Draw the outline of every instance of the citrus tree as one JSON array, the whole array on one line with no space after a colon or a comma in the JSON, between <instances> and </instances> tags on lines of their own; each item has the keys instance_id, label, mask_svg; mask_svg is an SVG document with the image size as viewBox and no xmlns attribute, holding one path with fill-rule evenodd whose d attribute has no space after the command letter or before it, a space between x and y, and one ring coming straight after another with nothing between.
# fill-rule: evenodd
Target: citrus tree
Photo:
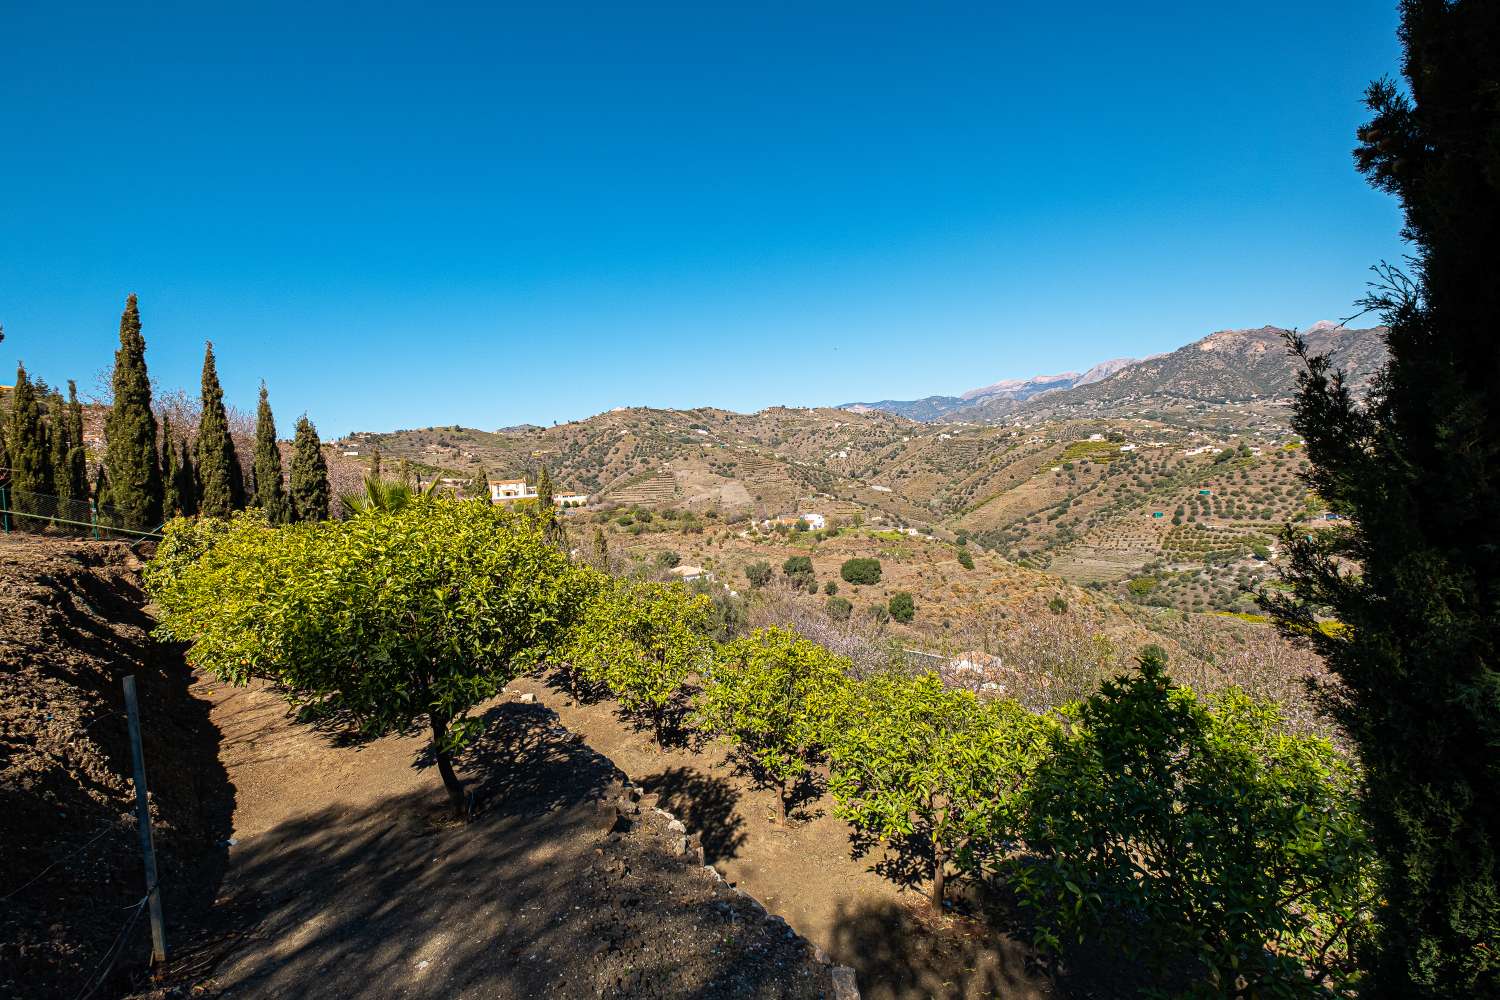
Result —
<instances>
[{"instance_id":1,"label":"citrus tree","mask_svg":"<svg viewBox=\"0 0 1500 1000\"><path fill-rule=\"evenodd\" d=\"M1008 701L980 701L970 692L946 689L937 675L906 676L888 673L851 686L838 711L829 719L827 737L836 813L855 826L884 839L921 842L933 871L931 902L941 906L949 862L966 874L979 871L1013 834L1018 818L1018 806L1025 781L1045 754L1047 721Z\"/></svg>"},{"instance_id":2,"label":"citrus tree","mask_svg":"<svg viewBox=\"0 0 1500 1000\"><path fill-rule=\"evenodd\" d=\"M1038 944L1051 951L1084 937L1114 945L1163 974L1190 958L1202 964L1198 992L1214 996L1350 995L1358 980L1353 955L1369 925L1375 873L1356 805L1355 774L1326 739L1286 733L1275 707L1232 689L1206 700L1170 682L1160 648L1146 648L1137 674L1108 681L1097 694L1067 710L1073 725L1055 732L1049 759L1035 772L1026 795L1024 834L1030 855L1016 861L1009 874L1019 896L1037 915Z\"/></svg>"},{"instance_id":3,"label":"citrus tree","mask_svg":"<svg viewBox=\"0 0 1500 1000\"><path fill-rule=\"evenodd\" d=\"M242 517L159 595L163 622L171 635L190 642L189 661L237 684L259 675L272 679L294 703L316 714L344 718L366 736L379 736L427 725L434 759L455 810L464 811L464 790L453 769L453 754L479 734L483 724L469 713L556 645L576 616L583 589L564 555L545 541L543 527L532 518L484 505L414 496L395 510L368 509L350 520L272 528Z\"/></svg>"},{"instance_id":4,"label":"citrus tree","mask_svg":"<svg viewBox=\"0 0 1500 1000\"><path fill-rule=\"evenodd\" d=\"M560 656L587 682L604 685L627 712L647 716L660 743L686 710L686 683L691 674L705 663L710 652L712 604L707 595L686 593L680 584L642 583L593 574L591 592Z\"/></svg>"},{"instance_id":5,"label":"citrus tree","mask_svg":"<svg viewBox=\"0 0 1500 1000\"><path fill-rule=\"evenodd\" d=\"M777 788L778 820L785 824L789 797L820 751L827 720L834 711L853 664L791 630L772 626L721 646L705 676L705 684L697 705L697 725L732 742L762 776Z\"/></svg>"}]
</instances>

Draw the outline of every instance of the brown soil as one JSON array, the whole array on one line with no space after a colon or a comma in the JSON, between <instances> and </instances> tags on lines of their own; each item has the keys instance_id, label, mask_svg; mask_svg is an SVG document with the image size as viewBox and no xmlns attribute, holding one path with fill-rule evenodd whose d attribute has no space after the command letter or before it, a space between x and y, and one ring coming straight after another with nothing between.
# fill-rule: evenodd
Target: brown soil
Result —
<instances>
[{"instance_id":1,"label":"brown soil","mask_svg":"<svg viewBox=\"0 0 1500 1000\"><path fill-rule=\"evenodd\" d=\"M94 985L104 997L141 972L149 950L145 917L130 920L146 890L135 822L131 763L120 679L135 674L144 726L143 740L169 941L180 940L208 904L223 861L228 815L227 788L206 706L188 695L188 672L179 655L152 642L136 575L141 562L125 544L50 540L18 533L0 536L0 840L7 854L0 878L0 997L74 997ZM113 966L111 946L128 923Z\"/></svg>"},{"instance_id":2,"label":"brown soil","mask_svg":"<svg viewBox=\"0 0 1500 1000\"><path fill-rule=\"evenodd\" d=\"M831 814L831 800L824 794L803 798L784 827L776 822L775 792L758 786L722 745L661 749L650 733L621 718L613 701L582 702L541 677L517 680L507 690L507 699L531 695L558 713L562 724L577 733L701 835L707 861L839 962L855 968L864 998L978 997L1037 998L1062 994L1089 995L1095 990L1078 982L1057 985L1028 962L1028 951L979 914L984 904L955 885L956 908L934 913L925 896L927 873L918 862L857 841L848 826Z\"/></svg>"},{"instance_id":3,"label":"brown soil","mask_svg":"<svg viewBox=\"0 0 1500 1000\"><path fill-rule=\"evenodd\" d=\"M234 690L206 680L198 686L223 732L223 758L236 790L235 839L214 927L216 942L179 960L172 977L198 995L261 997L826 997L832 994L830 967L816 960L811 945L717 878L648 803L637 803L611 762L556 724L554 714L538 705L499 702L486 710L487 734L459 763L475 802L471 823L452 821L422 733L353 745L289 719L282 699L262 685Z\"/></svg>"}]
</instances>

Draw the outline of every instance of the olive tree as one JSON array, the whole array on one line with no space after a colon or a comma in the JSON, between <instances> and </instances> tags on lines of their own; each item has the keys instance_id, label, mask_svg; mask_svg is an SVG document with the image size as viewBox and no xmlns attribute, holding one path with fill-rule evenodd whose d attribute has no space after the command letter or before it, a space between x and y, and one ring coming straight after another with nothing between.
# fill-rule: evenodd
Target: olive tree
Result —
<instances>
[{"instance_id":1,"label":"olive tree","mask_svg":"<svg viewBox=\"0 0 1500 1000\"><path fill-rule=\"evenodd\" d=\"M454 808L462 813L466 796L453 767L454 753L478 736L483 724L469 713L536 662L561 639L581 602L581 584L562 553L548 543L537 520L495 507L415 496L397 510L368 510L352 520L272 527L253 517L239 517L195 561L163 582L157 593L165 629L190 644L188 660L235 684L260 676L273 680L295 704L318 716L344 718L366 736L380 736L427 725L433 757Z\"/></svg>"},{"instance_id":2,"label":"olive tree","mask_svg":"<svg viewBox=\"0 0 1500 1000\"><path fill-rule=\"evenodd\" d=\"M1045 753L1047 721L1008 701L980 701L970 692L946 689L935 673L912 677L884 673L852 687L828 729L831 786L838 816L886 841L894 838L922 843L933 872L931 900L934 907L942 904L949 862L966 874L979 871L1014 833L1024 784Z\"/></svg>"},{"instance_id":3,"label":"olive tree","mask_svg":"<svg viewBox=\"0 0 1500 1000\"><path fill-rule=\"evenodd\" d=\"M853 663L786 628L770 627L721 646L707 674L697 708L698 726L731 742L778 791L778 821L785 823L790 796L821 750L827 719L831 716Z\"/></svg>"}]
</instances>

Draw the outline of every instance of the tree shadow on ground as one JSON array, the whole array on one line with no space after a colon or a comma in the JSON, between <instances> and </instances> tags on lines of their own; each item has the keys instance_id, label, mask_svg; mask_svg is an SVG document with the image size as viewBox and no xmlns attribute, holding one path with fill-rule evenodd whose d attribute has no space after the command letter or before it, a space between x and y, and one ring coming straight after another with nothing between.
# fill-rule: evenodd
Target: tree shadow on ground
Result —
<instances>
[{"instance_id":1,"label":"tree shadow on ground","mask_svg":"<svg viewBox=\"0 0 1500 1000\"><path fill-rule=\"evenodd\" d=\"M642 788L657 795L660 806L683 820L686 826L699 834L704 852L705 863L712 864L735 857L747 838L744 829L745 821L735 810L740 794L728 780L708 775L689 767L674 767L644 778L640 783Z\"/></svg>"},{"instance_id":2,"label":"tree shadow on ground","mask_svg":"<svg viewBox=\"0 0 1500 1000\"><path fill-rule=\"evenodd\" d=\"M828 777L821 769L813 768L799 776L792 787L787 807L787 819L789 823L800 824L810 822L824 815L824 809L819 805L827 791ZM730 749L719 764L728 768L734 776L744 778L754 783L756 787L779 795L779 787L774 778L746 754Z\"/></svg>"},{"instance_id":3,"label":"tree shadow on ground","mask_svg":"<svg viewBox=\"0 0 1500 1000\"><path fill-rule=\"evenodd\" d=\"M492 710L488 734L462 756L462 771L490 803L468 824L433 822L445 806L441 788L384 797L357 807L335 806L290 819L236 847L220 918L223 948L206 993L235 996L392 997L781 997L812 998L830 993L826 969L809 960L803 946L687 858L674 857L646 823L621 834L605 823L596 803L617 788L610 762L559 733L545 709L508 702Z\"/></svg>"},{"instance_id":4,"label":"tree shadow on ground","mask_svg":"<svg viewBox=\"0 0 1500 1000\"><path fill-rule=\"evenodd\" d=\"M850 826L849 838L851 855L856 859L872 858L870 870L904 889L916 889L931 881L933 874L931 847L928 841L917 835L895 836L885 840L870 832Z\"/></svg>"}]
</instances>

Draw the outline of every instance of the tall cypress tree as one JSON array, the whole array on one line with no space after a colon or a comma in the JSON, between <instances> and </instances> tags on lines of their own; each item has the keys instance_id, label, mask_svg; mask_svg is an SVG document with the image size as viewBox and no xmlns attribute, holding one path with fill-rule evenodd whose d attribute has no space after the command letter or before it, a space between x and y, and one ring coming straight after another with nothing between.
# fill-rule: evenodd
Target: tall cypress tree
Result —
<instances>
[{"instance_id":1,"label":"tall cypress tree","mask_svg":"<svg viewBox=\"0 0 1500 1000\"><path fill-rule=\"evenodd\" d=\"M254 456L254 478L256 490L256 502L265 512L271 524L282 524L291 518L284 486L280 452L277 443L274 419L269 403L267 386L262 381L257 409L256 442Z\"/></svg>"},{"instance_id":2,"label":"tall cypress tree","mask_svg":"<svg viewBox=\"0 0 1500 1000\"><path fill-rule=\"evenodd\" d=\"M206 344L202 376L200 424L198 432L196 470L199 484L198 507L204 516L225 517L244 506L243 476L230 432L222 391L218 378L212 343Z\"/></svg>"},{"instance_id":3,"label":"tall cypress tree","mask_svg":"<svg viewBox=\"0 0 1500 1000\"><path fill-rule=\"evenodd\" d=\"M145 348L136 296L130 294L120 324L120 346L116 353L112 384L113 402L106 421L106 461L112 504L121 527L153 529L162 521L162 488L157 449L157 424L151 409L151 391L144 354Z\"/></svg>"},{"instance_id":4,"label":"tall cypress tree","mask_svg":"<svg viewBox=\"0 0 1500 1000\"><path fill-rule=\"evenodd\" d=\"M179 444L178 459L176 465L178 478L176 495L183 516L195 516L199 511L199 488L190 447L185 437Z\"/></svg>"},{"instance_id":5,"label":"tall cypress tree","mask_svg":"<svg viewBox=\"0 0 1500 1000\"><path fill-rule=\"evenodd\" d=\"M12 489L27 494L50 496L54 490L48 434L42 407L25 368L20 365L10 403L8 437ZM28 495L12 500L17 508L39 514L45 512L41 501L34 501Z\"/></svg>"},{"instance_id":6,"label":"tall cypress tree","mask_svg":"<svg viewBox=\"0 0 1500 1000\"><path fill-rule=\"evenodd\" d=\"M290 472L290 504L293 519L297 521L320 521L328 519L330 494L326 463L316 430L304 414L297 422L294 440L294 448Z\"/></svg>"},{"instance_id":7,"label":"tall cypress tree","mask_svg":"<svg viewBox=\"0 0 1500 1000\"><path fill-rule=\"evenodd\" d=\"M78 398L75 381L70 379L68 383L68 401L66 411L66 423L70 449L67 456L69 493L70 498L79 502L86 502L89 497L87 454L84 438L83 408Z\"/></svg>"},{"instance_id":8,"label":"tall cypress tree","mask_svg":"<svg viewBox=\"0 0 1500 1000\"><path fill-rule=\"evenodd\" d=\"M61 394L54 390L47 399L47 417L50 452L49 463L52 480L51 492L59 499L59 515L65 518L74 519L67 503L74 498L69 471L69 456L71 445L66 408Z\"/></svg>"},{"instance_id":9,"label":"tall cypress tree","mask_svg":"<svg viewBox=\"0 0 1500 1000\"><path fill-rule=\"evenodd\" d=\"M1475 0L1404 0L1400 33L1409 94L1383 79L1366 92L1372 118L1360 131L1355 161L1374 186L1397 196L1403 208L1412 271L1381 266L1382 284L1366 303L1383 313L1389 356L1371 397L1361 405L1329 361L1293 344L1305 362L1292 422L1307 443L1311 485L1348 527L1289 537L1291 596L1263 598L1285 629L1314 643L1341 683L1329 702L1359 748L1368 786L1363 802L1385 870L1372 997L1500 997L1500 433L1500 355L1493 330L1500 307L1500 286L1490 257L1500 221L1500 4ZM1326 633L1315 626L1319 608L1327 608L1344 627Z\"/></svg>"},{"instance_id":10,"label":"tall cypress tree","mask_svg":"<svg viewBox=\"0 0 1500 1000\"><path fill-rule=\"evenodd\" d=\"M177 448L172 433L169 417L164 414L161 425L162 450L161 463L163 482L163 505L164 517L169 518L182 516L183 512L178 493L180 478L180 471L178 467Z\"/></svg>"}]
</instances>

